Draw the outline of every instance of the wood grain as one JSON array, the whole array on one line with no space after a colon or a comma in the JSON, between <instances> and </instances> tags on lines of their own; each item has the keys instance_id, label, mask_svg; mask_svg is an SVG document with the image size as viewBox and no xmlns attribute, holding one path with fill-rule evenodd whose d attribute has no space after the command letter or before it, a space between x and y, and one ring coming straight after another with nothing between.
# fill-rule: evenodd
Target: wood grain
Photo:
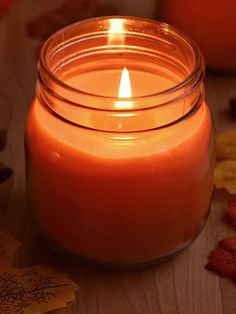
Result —
<instances>
[{"instance_id":1,"label":"wood grain","mask_svg":"<svg viewBox=\"0 0 236 314\"><path fill-rule=\"evenodd\" d=\"M236 233L222 219L225 207L226 194L222 191L215 193L211 213L207 225L197 240L186 250L176 258L169 262L143 271L127 272L103 271L84 266L67 262L48 248L45 244L35 233L31 225L28 213L26 209L24 173L24 154L23 145L24 121L28 107L34 95L36 59L35 61L35 51L39 43L27 37L24 25L31 17L36 15L44 9L49 7L48 0L21 0L5 17L0 20L0 91L6 95L13 109L13 114L9 137L14 161L15 181L14 188L7 218L1 220L1 226L8 226L16 236L22 240L24 244L16 260L16 264L22 266L44 262L57 268L66 270L81 287L74 302L65 309L51 311L52 314L166 314L236 314L236 286L230 281L205 270L204 266L207 260L207 255L216 245L218 240ZM235 127L235 121L228 113L228 102L230 97L236 97L236 75L216 75L210 74L206 80L207 100L211 108L217 130L229 129ZM50 0L50 8L54 6L59 2Z\"/></svg>"}]
</instances>

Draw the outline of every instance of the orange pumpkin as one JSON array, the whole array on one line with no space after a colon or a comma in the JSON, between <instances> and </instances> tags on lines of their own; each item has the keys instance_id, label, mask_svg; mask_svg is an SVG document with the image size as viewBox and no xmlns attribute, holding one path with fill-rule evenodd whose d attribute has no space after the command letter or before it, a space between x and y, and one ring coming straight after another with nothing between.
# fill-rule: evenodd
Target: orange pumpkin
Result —
<instances>
[{"instance_id":1,"label":"orange pumpkin","mask_svg":"<svg viewBox=\"0 0 236 314\"><path fill-rule=\"evenodd\" d=\"M182 30L193 38L199 46L202 51L208 66L214 68L232 70L236 70L236 0L191 0L164 0L162 15L164 21L177 27Z\"/></svg>"}]
</instances>

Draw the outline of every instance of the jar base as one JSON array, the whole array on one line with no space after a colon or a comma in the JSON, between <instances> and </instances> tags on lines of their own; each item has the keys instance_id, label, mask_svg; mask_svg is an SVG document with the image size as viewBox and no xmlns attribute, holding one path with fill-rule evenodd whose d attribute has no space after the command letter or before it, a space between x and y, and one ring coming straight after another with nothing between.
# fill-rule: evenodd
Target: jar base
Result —
<instances>
[{"instance_id":1,"label":"jar base","mask_svg":"<svg viewBox=\"0 0 236 314\"><path fill-rule=\"evenodd\" d=\"M57 244L53 239L44 232L37 222L33 221L36 226L37 233L43 238L50 248L51 248L59 254L64 257L69 261L80 264L87 265L102 269L125 270L139 270L148 268L168 261L174 258L187 248L194 242L205 226L209 215L210 209L204 219L199 226L197 231L192 238L186 241L180 245L174 250L165 255L156 258L151 260L138 262L133 262L125 264L116 263L112 263L101 261L95 260L73 253Z\"/></svg>"}]
</instances>

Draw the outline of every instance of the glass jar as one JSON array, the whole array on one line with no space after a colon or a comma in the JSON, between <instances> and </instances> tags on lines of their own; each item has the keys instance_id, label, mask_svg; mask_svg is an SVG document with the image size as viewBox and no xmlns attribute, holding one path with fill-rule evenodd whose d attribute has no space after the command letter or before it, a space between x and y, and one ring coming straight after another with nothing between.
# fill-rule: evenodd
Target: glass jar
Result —
<instances>
[{"instance_id":1,"label":"glass jar","mask_svg":"<svg viewBox=\"0 0 236 314\"><path fill-rule=\"evenodd\" d=\"M37 95L29 110L26 126L26 162L28 194L33 215L41 233L55 247L74 255L109 266L124 268L142 266L159 262L176 254L189 245L197 237L205 222L211 205L213 162L213 142L211 117L204 99L204 63L199 49L191 40L169 25L150 20L131 17L105 17L92 19L71 25L54 34L43 46L38 67ZM119 82L124 66L129 74L131 82L131 92L118 96Z\"/></svg>"}]
</instances>

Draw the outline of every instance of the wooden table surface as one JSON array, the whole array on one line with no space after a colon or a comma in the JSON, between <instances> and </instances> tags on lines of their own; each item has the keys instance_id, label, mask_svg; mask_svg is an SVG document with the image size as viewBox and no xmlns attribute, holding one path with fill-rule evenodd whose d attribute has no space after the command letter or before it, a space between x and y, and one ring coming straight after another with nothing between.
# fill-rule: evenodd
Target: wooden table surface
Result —
<instances>
[{"instance_id":1,"label":"wooden table surface","mask_svg":"<svg viewBox=\"0 0 236 314\"><path fill-rule=\"evenodd\" d=\"M50 251L42 241L35 235L29 222L26 206L25 195L23 134L24 130L24 121L28 107L34 95L35 77L35 51L39 42L28 38L24 26L27 21L41 12L43 8L49 7L48 0L22 0L4 17L0 21L0 94L4 93L12 107L13 112L12 121L9 132L9 142L14 164L15 181L7 219L1 220L1 227L7 227L22 240L24 244L16 262L19 265L24 266L43 262L57 268L67 271L73 279L81 286L76 296L76 300L65 309L56 310L49 313L58 314L62 313L95 314L206 314L236 314L236 286L230 281L206 270L204 266L207 260L207 256L220 239L236 234L236 230L231 229L222 219L226 204L224 191L215 193L211 213L205 228L193 245L176 258L164 264L142 271L120 272L96 270L82 265L76 265L63 261L63 258ZM207 99L212 111L217 130L223 130L235 127L235 121L229 116L227 111L229 98L236 95L236 75L218 75L209 75L206 80ZM51 0L49 6L55 5L59 1Z\"/></svg>"}]
</instances>

